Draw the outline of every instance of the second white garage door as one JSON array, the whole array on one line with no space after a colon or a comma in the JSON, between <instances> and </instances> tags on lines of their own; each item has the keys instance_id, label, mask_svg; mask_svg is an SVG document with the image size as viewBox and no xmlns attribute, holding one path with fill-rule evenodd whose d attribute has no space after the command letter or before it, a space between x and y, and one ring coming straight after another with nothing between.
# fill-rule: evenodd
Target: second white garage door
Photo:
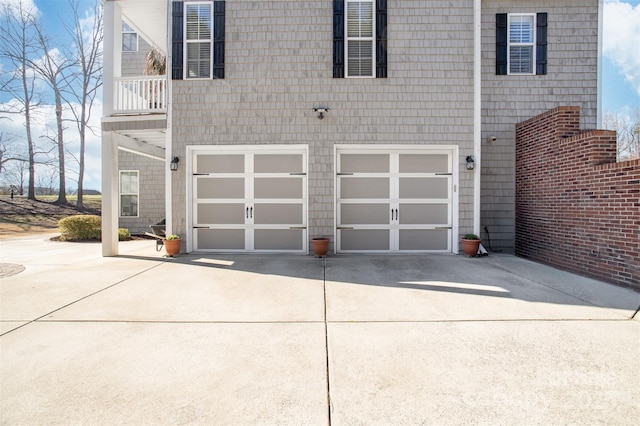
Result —
<instances>
[{"instance_id":1,"label":"second white garage door","mask_svg":"<svg viewBox=\"0 0 640 426\"><path fill-rule=\"evenodd\" d=\"M416 147L406 148L352 147L342 146L336 148L336 194L337 252L450 252L452 248L454 205L453 159L455 148Z\"/></svg>"}]
</instances>

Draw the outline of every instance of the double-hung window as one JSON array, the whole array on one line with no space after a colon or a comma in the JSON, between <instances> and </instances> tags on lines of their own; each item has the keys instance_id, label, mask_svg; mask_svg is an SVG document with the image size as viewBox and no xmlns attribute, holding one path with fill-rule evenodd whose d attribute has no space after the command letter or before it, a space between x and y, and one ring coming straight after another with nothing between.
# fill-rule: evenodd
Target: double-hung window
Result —
<instances>
[{"instance_id":1,"label":"double-hung window","mask_svg":"<svg viewBox=\"0 0 640 426\"><path fill-rule=\"evenodd\" d=\"M373 77L382 78L387 77L387 0L333 0L333 27L334 31L333 74L334 78L355 77Z\"/></svg>"},{"instance_id":2,"label":"double-hung window","mask_svg":"<svg viewBox=\"0 0 640 426\"><path fill-rule=\"evenodd\" d=\"M374 77L375 50L374 47L374 7L373 0L347 0L346 26L347 30L346 45L347 68L346 73L347 77Z\"/></svg>"},{"instance_id":3,"label":"double-hung window","mask_svg":"<svg viewBox=\"0 0 640 426\"><path fill-rule=\"evenodd\" d=\"M508 19L509 36L508 39L508 64L509 74L533 74L535 61L535 14L509 14Z\"/></svg>"},{"instance_id":4,"label":"double-hung window","mask_svg":"<svg viewBox=\"0 0 640 426\"><path fill-rule=\"evenodd\" d=\"M172 1L172 79L214 79L224 78L225 36L225 0L209 0L189 1Z\"/></svg>"},{"instance_id":5,"label":"double-hung window","mask_svg":"<svg viewBox=\"0 0 640 426\"><path fill-rule=\"evenodd\" d=\"M184 59L186 74L186 78L211 78L212 66L211 60L212 54L213 35L212 26L213 22L212 17L212 2L194 2L192 3L185 3L185 50Z\"/></svg>"},{"instance_id":6,"label":"double-hung window","mask_svg":"<svg viewBox=\"0 0 640 426\"><path fill-rule=\"evenodd\" d=\"M541 75L547 73L547 13L505 13L496 15L496 75Z\"/></svg>"},{"instance_id":7,"label":"double-hung window","mask_svg":"<svg viewBox=\"0 0 640 426\"><path fill-rule=\"evenodd\" d=\"M137 171L120 171L120 217L138 217L139 180L139 172Z\"/></svg>"}]
</instances>

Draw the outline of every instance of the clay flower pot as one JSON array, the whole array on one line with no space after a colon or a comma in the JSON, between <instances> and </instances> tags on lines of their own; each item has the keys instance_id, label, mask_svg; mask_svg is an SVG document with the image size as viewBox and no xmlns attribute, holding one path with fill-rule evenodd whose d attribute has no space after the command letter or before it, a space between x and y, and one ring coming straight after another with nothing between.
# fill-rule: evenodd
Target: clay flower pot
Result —
<instances>
[{"instance_id":1,"label":"clay flower pot","mask_svg":"<svg viewBox=\"0 0 640 426\"><path fill-rule=\"evenodd\" d=\"M182 241L179 237L175 239L167 239L164 241L165 249L167 253L168 256L172 257L180 253Z\"/></svg>"},{"instance_id":2,"label":"clay flower pot","mask_svg":"<svg viewBox=\"0 0 640 426\"><path fill-rule=\"evenodd\" d=\"M312 246L315 256L320 257L326 256L328 252L330 239L328 238L321 237L317 238L312 238Z\"/></svg>"},{"instance_id":3,"label":"clay flower pot","mask_svg":"<svg viewBox=\"0 0 640 426\"><path fill-rule=\"evenodd\" d=\"M470 256L475 256L478 252L481 241L478 237L473 234L468 234L461 238L463 251L465 255Z\"/></svg>"}]
</instances>

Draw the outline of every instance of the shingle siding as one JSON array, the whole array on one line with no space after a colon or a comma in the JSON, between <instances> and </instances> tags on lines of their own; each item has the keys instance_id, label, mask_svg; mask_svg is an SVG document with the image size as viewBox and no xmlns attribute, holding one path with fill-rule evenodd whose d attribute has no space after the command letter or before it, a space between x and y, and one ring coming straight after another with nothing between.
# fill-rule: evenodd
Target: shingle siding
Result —
<instances>
[{"instance_id":1,"label":"shingle siding","mask_svg":"<svg viewBox=\"0 0 640 426\"><path fill-rule=\"evenodd\" d=\"M501 1L482 1L482 156L482 207L481 224L489 229L492 246L510 251L514 249L515 205L515 124L561 105L580 105L582 114L581 129L597 127L597 74L598 0L566 0L556 1L542 0L529 2L499 0ZM495 25L497 13L533 13L548 12L548 38L547 75L535 76L517 76L495 75ZM493 143L485 142L488 136L497 136L497 141ZM488 236L483 232L483 239Z\"/></svg>"},{"instance_id":2,"label":"shingle siding","mask_svg":"<svg viewBox=\"0 0 640 426\"><path fill-rule=\"evenodd\" d=\"M460 145L458 163L473 152L473 10L469 1L416 1L388 1L388 79L333 78L332 2L268 1L229 1L226 5L225 80L173 81L173 154L186 158L186 145L285 144L307 144L309 148L309 235L333 235L334 219L334 144L385 144ZM460 167L460 232L472 231L473 174ZM173 178L174 225L178 233L186 233L186 170L182 168ZM331 108L321 121L312 108L320 106Z\"/></svg>"},{"instance_id":3,"label":"shingle siding","mask_svg":"<svg viewBox=\"0 0 640 426\"><path fill-rule=\"evenodd\" d=\"M137 155L123 151L119 151L119 170L135 170L139 171L139 202L138 209L139 217L135 218L123 217L119 218L119 226L128 229L133 234L143 234L150 231L150 225L158 222L165 217L165 163L161 161Z\"/></svg>"}]
</instances>

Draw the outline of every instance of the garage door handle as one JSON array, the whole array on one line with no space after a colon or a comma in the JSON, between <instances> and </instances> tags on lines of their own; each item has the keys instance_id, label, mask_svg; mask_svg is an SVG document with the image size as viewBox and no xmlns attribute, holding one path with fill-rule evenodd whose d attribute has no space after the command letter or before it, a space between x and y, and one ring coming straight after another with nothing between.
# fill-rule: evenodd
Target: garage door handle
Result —
<instances>
[{"instance_id":1,"label":"garage door handle","mask_svg":"<svg viewBox=\"0 0 640 426\"><path fill-rule=\"evenodd\" d=\"M246 217L248 220L249 216L249 207L247 207L246 210Z\"/></svg>"},{"instance_id":2,"label":"garage door handle","mask_svg":"<svg viewBox=\"0 0 640 426\"><path fill-rule=\"evenodd\" d=\"M253 207L250 207L250 218L253 218Z\"/></svg>"},{"instance_id":3,"label":"garage door handle","mask_svg":"<svg viewBox=\"0 0 640 426\"><path fill-rule=\"evenodd\" d=\"M339 176L351 176L354 174L351 172L340 172L336 174Z\"/></svg>"},{"instance_id":4,"label":"garage door handle","mask_svg":"<svg viewBox=\"0 0 640 426\"><path fill-rule=\"evenodd\" d=\"M339 226L336 228L339 230L352 230L355 228L351 227L347 227Z\"/></svg>"},{"instance_id":5,"label":"garage door handle","mask_svg":"<svg viewBox=\"0 0 640 426\"><path fill-rule=\"evenodd\" d=\"M308 228L303 226L295 227L297 226L293 226L288 229L293 230L304 230Z\"/></svg>"},{"instance_id":6,"label":"garage door handle","mask_svg":"<svg viewBox=\"0 0 640 426\"><path fill-rule=\"evenodd\" d=\"M306 176L306 173L304 172L292 172L288 174L291 176Z\"/></svg>"}]
</instances>

